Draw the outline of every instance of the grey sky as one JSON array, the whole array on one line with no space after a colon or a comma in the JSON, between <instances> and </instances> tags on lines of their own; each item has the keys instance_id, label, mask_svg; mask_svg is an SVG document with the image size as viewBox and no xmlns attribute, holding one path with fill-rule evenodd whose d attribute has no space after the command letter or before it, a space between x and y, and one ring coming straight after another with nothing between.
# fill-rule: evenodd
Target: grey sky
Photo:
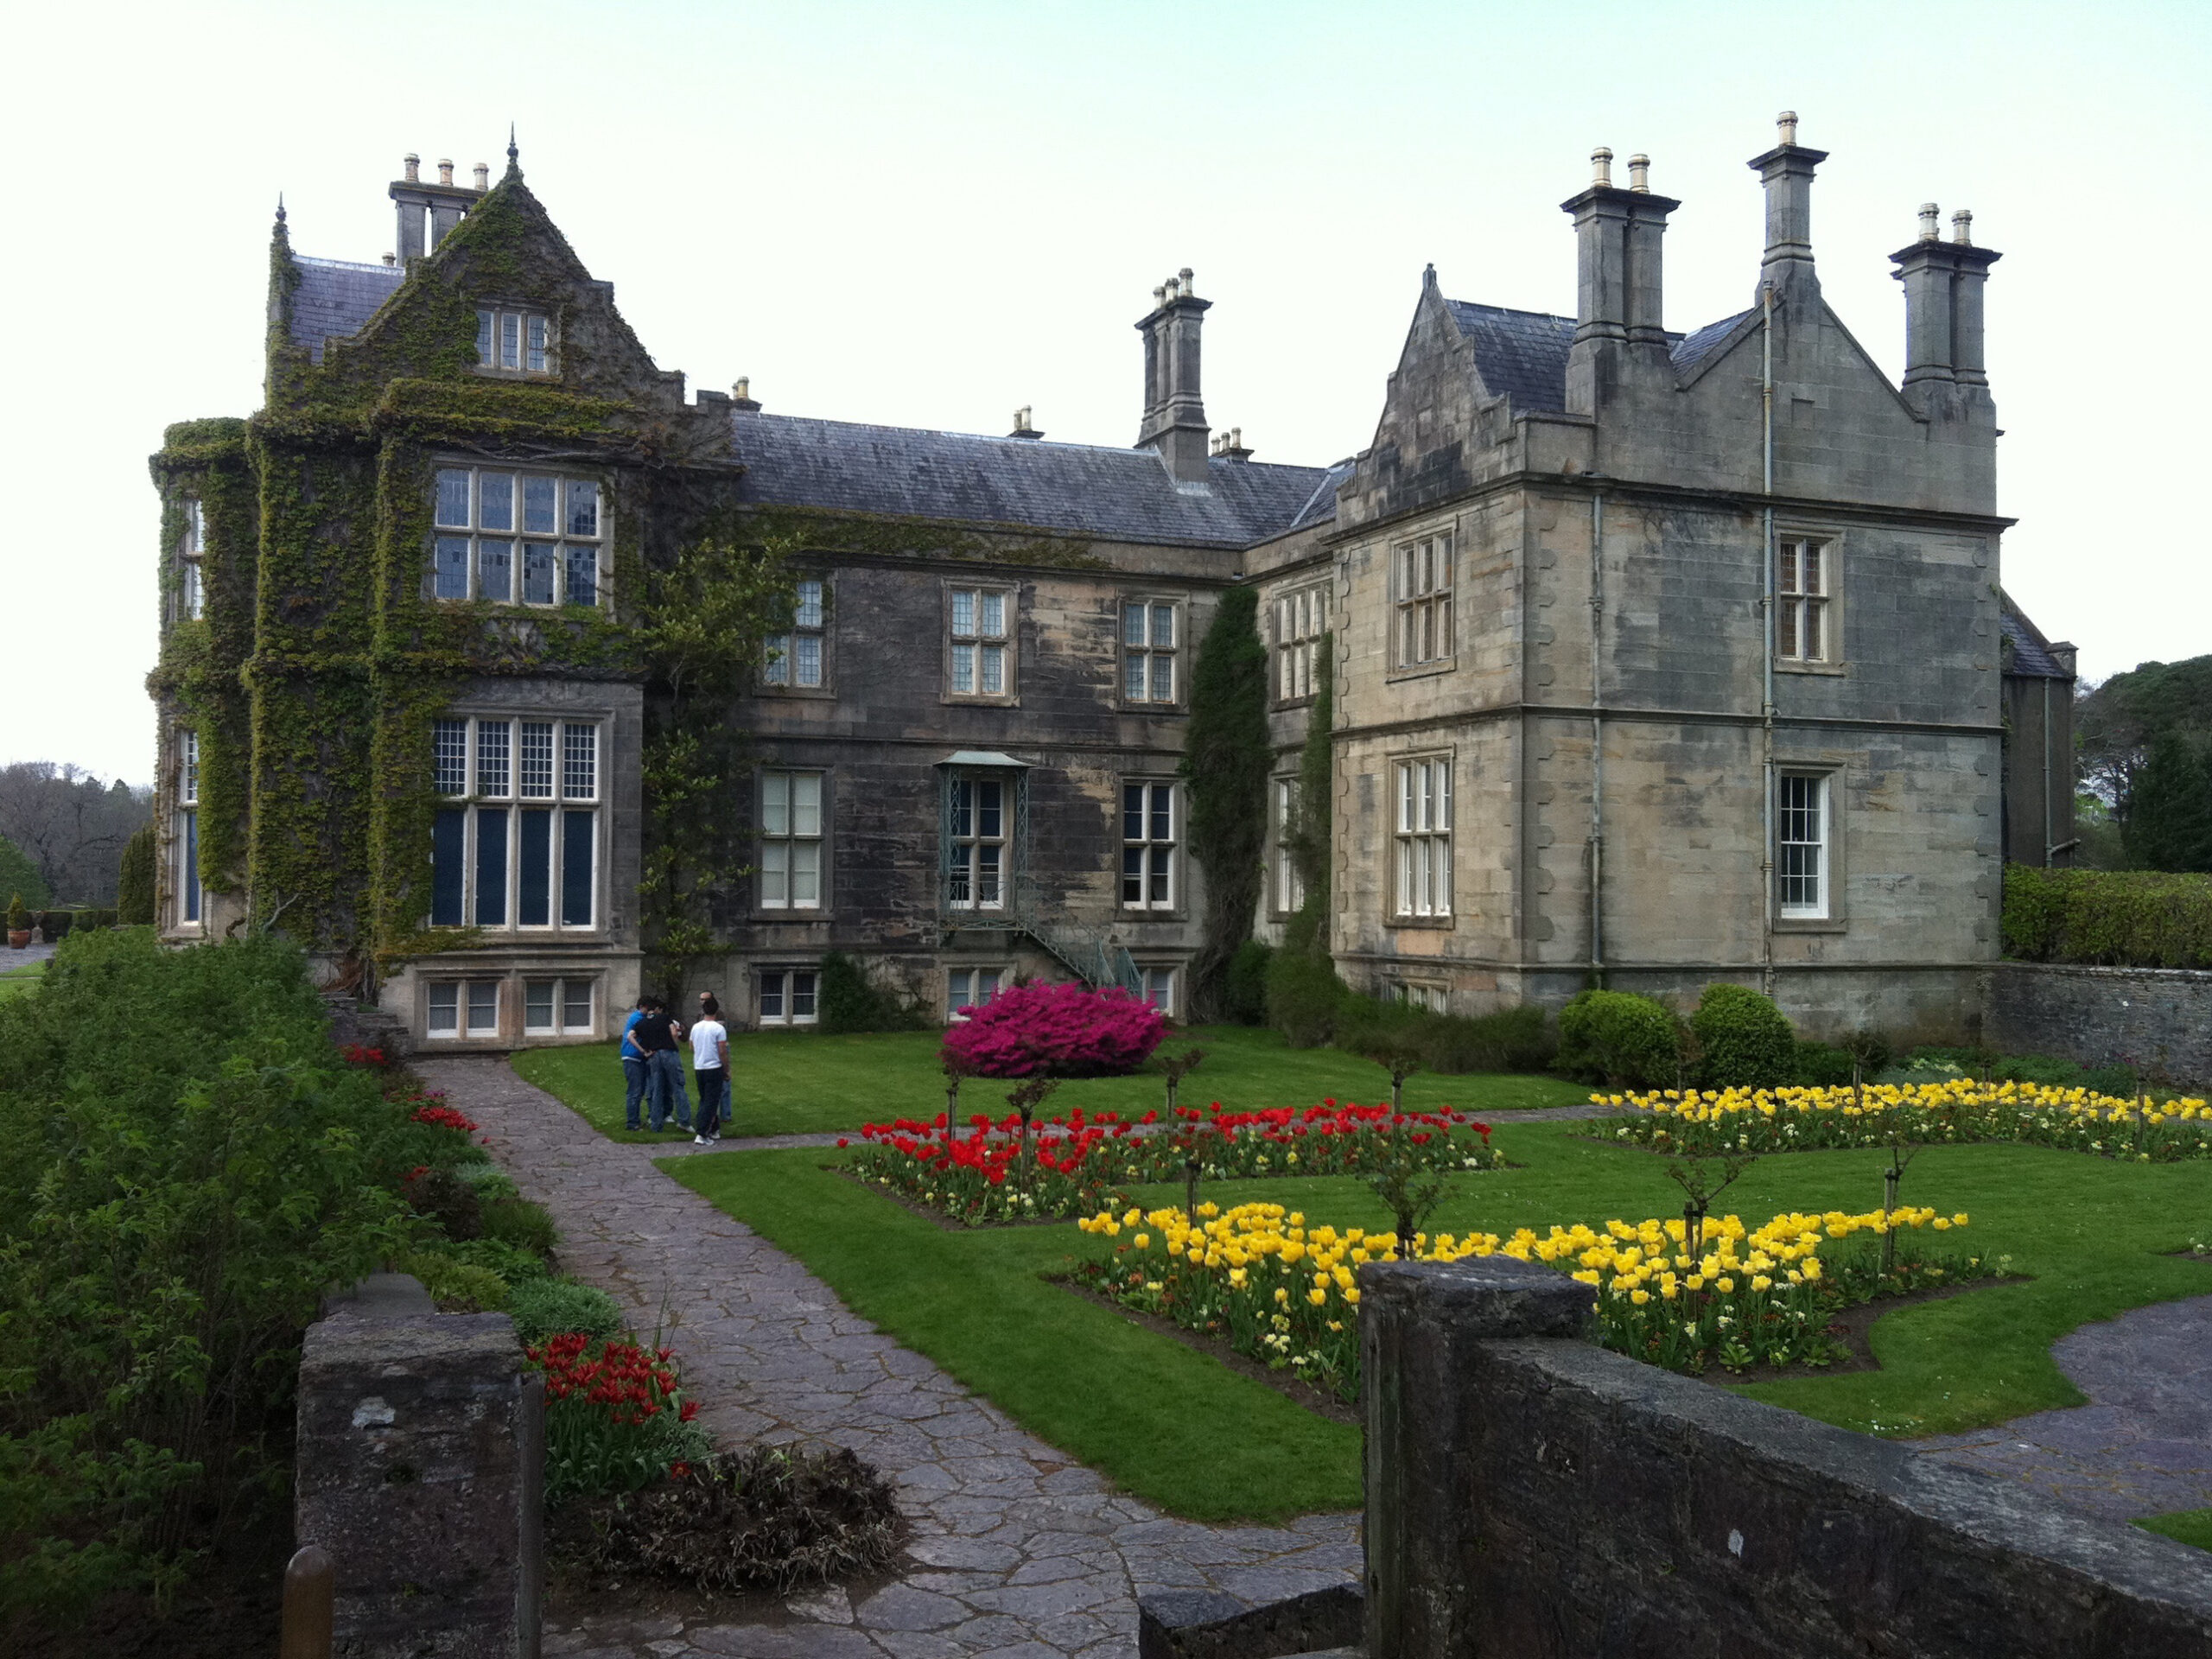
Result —
<instances>
[{"instance_id":1,"label":"grey sky","mask_svg":"<svg viewBox=\"0 0 2212 1659\"><path fill-rule=\"evenodd\" d=\"M1651 153L1654 188L1684 200L1668 238L1667 324L1691 329L1750 301L1759 247L1759 191L1743 162L1771 143L1777 109L1798 110L1802 143L1832 151L1815 192L1815 236L1827 296L1885 371L1901 370L1902 304L1885 255L1910 241L1921 200L1974 209L1977 239L2005 252L1989 286L1989 363L2000 420L2005 583L2050 633L2078 641L2088 675L2212 651L2203 532L2185 483L2207 448L2206 214L2200 203L2212 9L2201 4L1505 5L706 4L413 4L44 7L13 35L18 79L1 118L17 175L4 464L20 525L0 591L0 760L50 757L142 781L150 775L156 505L144 465L168 422L256 407L270 218L281 189L301 252L372 261L393 245L387 184L404 152L499 164L512 118L531 183L662 364L711 387L749 373L754 395L778 411L997 433L1024 403L1052 438L1127 444L1139 416L1138 317L1161 277L1187 264L1207 298L1207 410L1268 460L1325 463L1366 443L1427 260L1454 298L1571 312L1574 244L1558 204L1586 181L1591 147Z\"/></svg>"}]
</instances>

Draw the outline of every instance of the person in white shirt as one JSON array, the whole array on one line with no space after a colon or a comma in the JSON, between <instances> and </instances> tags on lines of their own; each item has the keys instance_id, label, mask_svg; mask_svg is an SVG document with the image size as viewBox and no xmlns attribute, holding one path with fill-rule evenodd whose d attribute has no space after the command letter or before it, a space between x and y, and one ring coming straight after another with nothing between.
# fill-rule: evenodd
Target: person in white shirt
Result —
<instances>
[{"instance_id":1,"label":"person in white shirt","mask_svg":"<svg viewBox=\"0 0 2212 1659\"><path fill-rule=\"evenodd\" d=\"M699 1099L694 1145L712 1146L720 1139L721 1126L728 1118L728 1043L727 1028L721 1020L718 1000L712 993L700 993L700 1015L690 1031Z\"/></svg>"}]
</instances>

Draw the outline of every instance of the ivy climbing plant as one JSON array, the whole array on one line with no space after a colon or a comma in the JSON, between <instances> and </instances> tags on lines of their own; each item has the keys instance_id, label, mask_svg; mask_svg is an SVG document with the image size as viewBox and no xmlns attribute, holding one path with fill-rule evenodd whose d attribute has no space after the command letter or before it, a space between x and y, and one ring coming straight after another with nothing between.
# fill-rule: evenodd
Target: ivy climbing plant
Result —
<instances>
[{"instance_id":1,"label":"ivy climbing plant","mask_svg":"<svg viewBox=\"0 0 2212 1659\"><path fill-rule=\"evenodd\" d=\"M1191 968L1192 1008L1199 1020L1219 1019L1228 963L1250 933L1264 880L1267 791L1273 755L1267 719L1268 655L1257 627L1257 591L1247 586L1225 591L1199 648L1191 683L1190 716L1180 769L1187 789L1189 848L1205 872L1205 937Z\"/></svg>"}]
</instances>

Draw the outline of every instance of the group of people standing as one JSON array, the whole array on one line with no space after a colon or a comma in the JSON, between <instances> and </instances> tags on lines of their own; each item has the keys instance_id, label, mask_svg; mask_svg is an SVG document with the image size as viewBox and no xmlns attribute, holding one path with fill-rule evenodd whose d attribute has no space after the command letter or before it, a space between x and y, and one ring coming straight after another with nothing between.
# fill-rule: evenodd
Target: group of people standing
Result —
<instances>
[{"instance_id":1,"label":"group of people standing","mask_svg":"<svg viewBox=\"0 0 2212 1659\"><path fill-rule=\"evenodd\" d=\"M680 1045L688 1036L685 1028L658 995L641 996L626 1021L619 1050L626 1077L626 1128L634 1131L641 1129L641 1108L649 1102L651 1130L662 1134L672 1118L679 1130L694 1132L694 1145L710 1146L717 1141L730 1116L728 1032L720 1018L719 1001L711 992L699 994L700 1014L688 1031L700 1096L696 1127L683 1067Z\"/></svg>"}]
</instances>

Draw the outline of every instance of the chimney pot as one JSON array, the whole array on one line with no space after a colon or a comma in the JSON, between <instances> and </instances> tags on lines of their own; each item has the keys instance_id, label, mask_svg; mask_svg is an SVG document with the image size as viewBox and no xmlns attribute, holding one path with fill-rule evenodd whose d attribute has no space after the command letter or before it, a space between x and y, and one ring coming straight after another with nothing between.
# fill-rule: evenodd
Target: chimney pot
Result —
<instances>
[{"instance_id":1,"label":"chimney pot","mask_svg":"<svg viewBox=\"0 0 2212 1659\"><path fill-rule=\"evenodd\" d=\"M738 398L745 398L749 397L749 377L741 376L734 383L733 391L734 396Z\"/></svg>"},{"instance_id":2,"label":"chimney pot","mask_svg":"<svg viewBox=\"0 0 2212 1659\"><path fill-rule=\"evenodd\" d=\"M1613 153L1609 147L1600 146L1592 151L1591 158L1593 168L1592 186L1598 188L1611 188L1611 167Z\"/></svg>"},{"instance_id":3,"label":"chimney pot","mask_svg":"<svg viewBox=\"0 0 2212 1659\"><path fill-rule=\"evenodd\" d=\"M397 265L397 257L395 253L387 251L382 257L384 264L388 267Z\"/></svg>"},{"instance_id":4,"label":"chimney pot","mask_svg":"<svg viewBox=\"0 0 2212 1659\"><path fill-rule=\"evenodd\" d=\"M453 183L453 175L454 164L450 158L441 158L437 164L440 171L440 184L450 187Z\"/></svg>"},{"instance_id":5,"label":"chimney pot","mask_svg":"<svg viewBox=\"0 0 2212 1659\"><path fill-rule=\"evenodd\" d=\"M1795 111L1783 111L1777 118L1778 144L1793 147L1797 142L1796 132L1799 118Z\"/></svg>"},{"instance_id":6,"label":"chimney pot","mask_svg":"<svg viewBox=\"0 0 2212 1659\"><path fill-rule=\"evenodd\" d=\"M1630 188L1636 193L1649 194L1649 175L1650 163L1648 155L1639 153L1630 157L1628 164L1630 176Z\"/></svg>"},{"instance_id":7,"label":"chimney pot","mask_svg":"<svg viewBox=\"0 0 2212 1659\"><path fill-rule=\"evenodd\" d=\"M1179 270L1177 279L1179 295L1186 297L1195 297L1195 289L1192 268L1185 267Z\"/></svg>"},{"instance_id":8,"label":"chimney pot","mask_svg":"<svg viewBox=\"0 0 2212 1659\"><path fill-rule=\"evenodd\" d=\"M1918 210L1918 239L1922 241L1935 241L1940 239L1940 208L1937 203L1932 201L1922 203Z\"/></svg>"},{"instance_id":9,"label":"chimney pot","mask_svg":"<svg viewBox=\"0 0 2212 1659\"><path fill-rule=\"evenodd\" d=\"M489 165L480 162L474 165L474 188L480 193L488 190Z\"/></svg>"},{"instance_id":10,"label":"chimney pot","mask_svg":"<svg viewBox=\"0 0 2212 1659\"><path fill-rule=\"evenodd\" d=\"M1972 245L1971 233L1973 215L1970 210L1960 209L1952 214L1953 242L1960 245Z\"/></svg>"},{"instance_id":11,"label":"chimney pot","mask_svg":"<svg viewBox=\"0 0 2212 1659\"><path fill-rule=\"evenodd\" d=\"M1166 298L1166 284L1154 286L1152 294L1155 308L1164 305Z\"/></svg>"},{"instance_id":12,"label":"chimney pot","mask_svg":"<svg viewBox=\"0 0 2212 1659\"><path fill-rule=\"evenodd\" d=\"M419 182L420 156L414 153L409 153L404 156L404 180L409 182Z\"/></svg>"}]
</instances>

